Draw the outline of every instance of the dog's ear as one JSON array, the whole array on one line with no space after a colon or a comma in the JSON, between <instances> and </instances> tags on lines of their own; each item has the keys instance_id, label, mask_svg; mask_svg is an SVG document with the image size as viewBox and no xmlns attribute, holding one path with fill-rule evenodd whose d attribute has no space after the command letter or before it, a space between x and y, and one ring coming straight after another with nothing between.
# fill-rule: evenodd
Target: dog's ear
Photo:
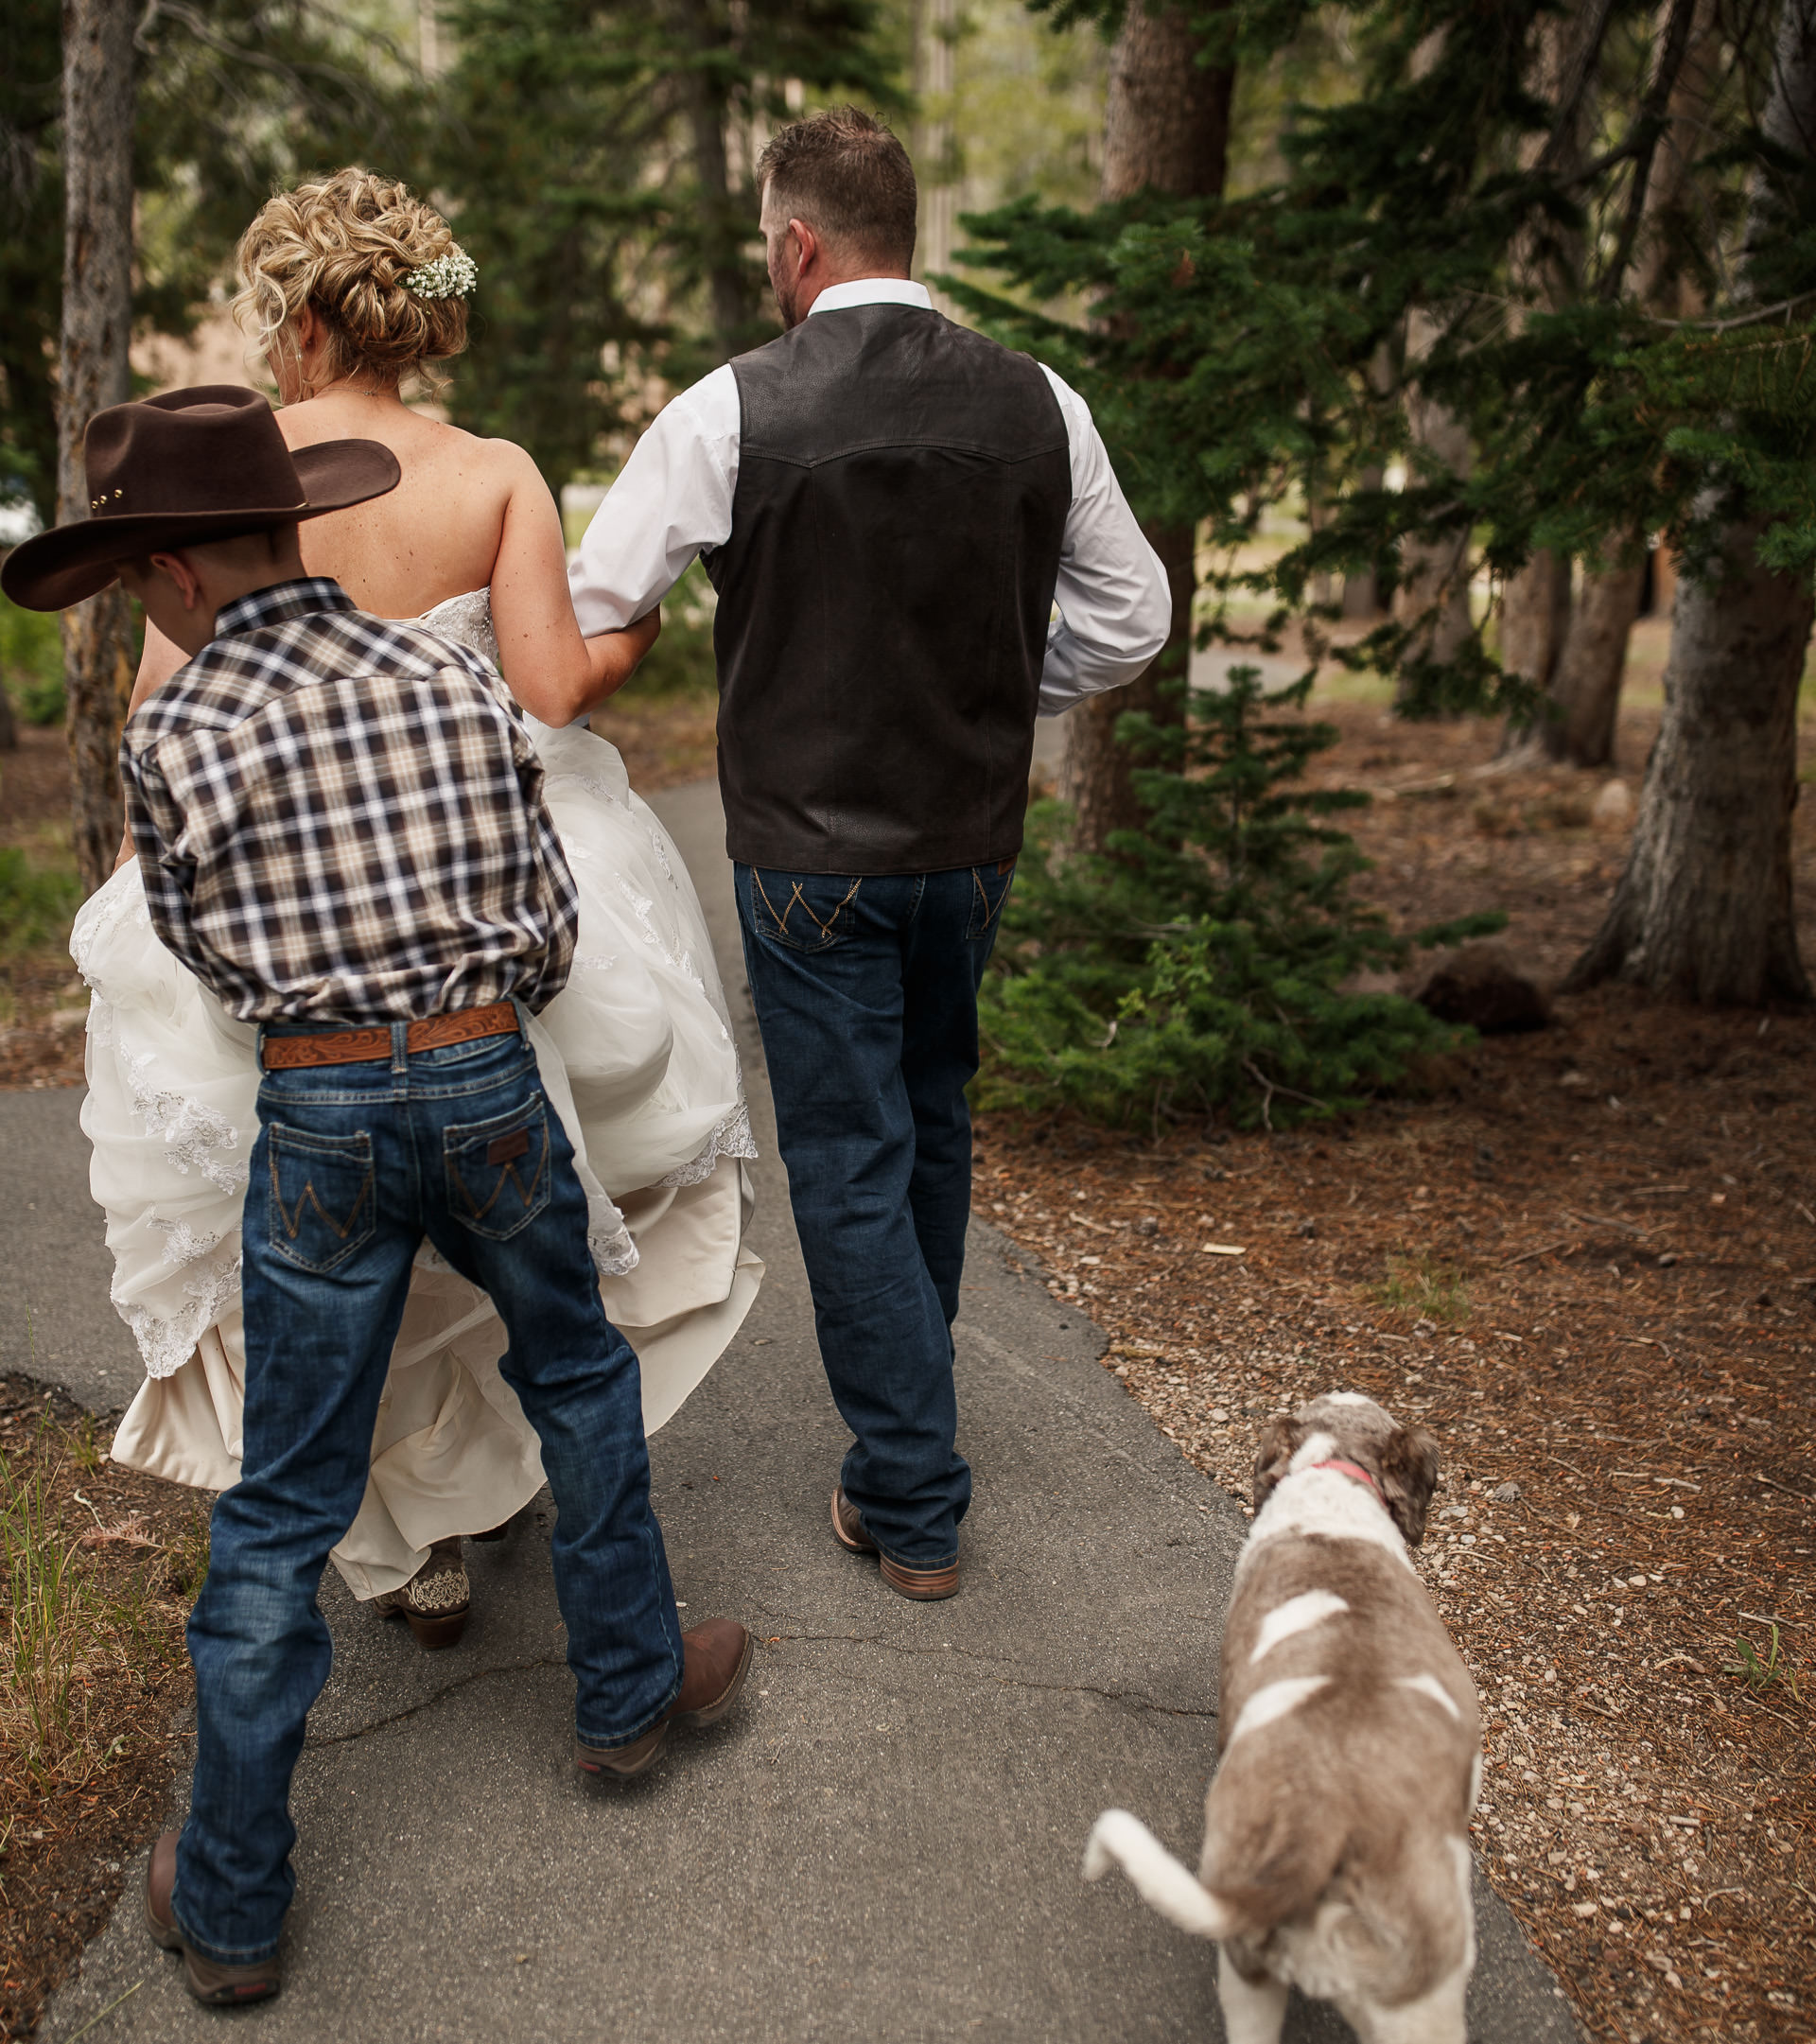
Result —
<instances>
[{"instance_id":1,"label":"dog's ear","mask_svg":"<svg viewBox=\"0 0 1816 2044\"><path fill-rule=\"evenodd\" d=\"M1291 1459L1305 1437L1305 1430L1292 1417L1282 1415L1270 1421L1260 1436L1255 1459L1252 1494L1253 1508L1258 1512L1275 1487L1288 1472Z\"/></svg>"},{"instance_id":2,"label":"dog's ear","mask_svg":"<svg viewBox=\"0 0 1816 2044\"><path fill-rule=\"evenodd\" d=\"M1409 1546L1422 1544L1427 1509L1438 1481L1440 1464L1438 1443L1433 1435L1422 1425L1396 1428L1381 1452L1378 1466L1385 1506Z\"/></svg>"}]
</instances>

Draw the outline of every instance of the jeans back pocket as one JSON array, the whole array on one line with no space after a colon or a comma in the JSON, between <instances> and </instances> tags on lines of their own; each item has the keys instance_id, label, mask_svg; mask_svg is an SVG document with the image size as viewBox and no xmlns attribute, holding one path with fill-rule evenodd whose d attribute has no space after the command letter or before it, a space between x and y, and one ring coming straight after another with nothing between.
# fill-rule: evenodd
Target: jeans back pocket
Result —
<instances>
[{"instance_id":1,"label":"jeans back pocket","mask_svg":"<svg viewBox=\"0 0 1816 2044\"><path fill-rule=\"evenodd\" d=\"M861 879L828 875L801 874L752 867L750 871L752 917L759 935L796 952L818 952L833 948L850 934Z\"/></svg>"},{"instance_id":2,"label":"jeans back pocket","mask_svg":"<svg viewBox=\"0 0 1816 2044\"><path fill-rule=\"evenodd\" d=\"M535 1099L481 1122L445 1125L443 1134L447 1203L450 1217L475 1234L500 1240L513 1236L548 1206L550 1195L550 1156L546 1107Z\"/></svg>"},{"instance_id":3,"label":"jeans back pocket","mask_svg":"<svg viewBox=\"0 0 1816 2044\"><path fill-rule=\"evenodd\" d=\"M269 1237L272 1250L293 1265L317 1273L331 1270L371 1241L376 1227L372 1138L365 1131L339 1137L271 1124L266 1130L271 1193Z\"/></svg>"}]
</instances>

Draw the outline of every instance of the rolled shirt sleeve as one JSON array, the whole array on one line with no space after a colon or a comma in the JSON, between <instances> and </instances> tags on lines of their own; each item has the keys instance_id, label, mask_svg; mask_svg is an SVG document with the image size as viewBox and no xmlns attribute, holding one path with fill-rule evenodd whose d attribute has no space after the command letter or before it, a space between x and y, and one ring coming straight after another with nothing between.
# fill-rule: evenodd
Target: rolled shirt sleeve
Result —
<instances>
[{"instance_id":1,"label":"rolled shirt sleeve","mask_svg":"<svg viewBox=\"0 0 1816 2044\"><path fill-rule=\"evenodd\" d=\"M1050 369L1046 373L1068 427L1074 498L1064 532L1055 599L1059 615L1051 626L1038 705L1040 716L1056 716L1087 697L1132 682L1161 652L1170 629L1172 605L1165 569L1129 509L1085 401Z\"/></svg>"},{"instance_id":2,"label":"rolled shirt sleeve","mask_svg":"<svg viewBox=\"0 0 1816 2044\"><path fill-rule=\"evenodd\" d=\"M570 592L582 633L588 636L623 628L658 603L699 554L722 545L730 534L740 443L741 409L734 373L726 364L672 400L642 435L590 522L569 570Z\"/></svg>"}]
</instances>

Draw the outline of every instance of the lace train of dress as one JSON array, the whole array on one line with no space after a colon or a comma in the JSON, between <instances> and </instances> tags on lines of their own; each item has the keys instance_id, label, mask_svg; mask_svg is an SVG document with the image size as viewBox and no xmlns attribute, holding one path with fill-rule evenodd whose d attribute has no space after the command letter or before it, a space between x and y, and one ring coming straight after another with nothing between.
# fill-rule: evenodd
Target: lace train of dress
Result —
<instances>
[{"instance_id":1,"label":"lace train of dress","mask_svg":"<svg viewBox=\"0 0 1816 2044\"><path fill-rule=\"evenodd\" d=\"M580 936L568 986L531 1026L546 1087L572 1143L591 1210L590 1239L606 1310L639 1355L646 1430L661 1427L712 1367L753 1302L764 1267L742 1241L753 1203L746 1160L755 1155L728 1019L703 916L682 860L653 812L631 791L617 749L580 727L555 729L532 722L551 812L581 896ZM91 990L83 1127L93 1144L91 1182L115 1262L113 1300L136 1338L148 1373L113 1442L114 1459L170 1480L218 1490L237 1480L245 1364L239 1297L240 1219L258 1088L253 1027L234 1022L155 937L133 860L82 906L71 952ZM362 1509L333 1558L357 1597L369 1599L410 1580L435 1540L498 1526L533 1496L543 1481L536 1440L497 1368L504 1332L488 1300L424 1245L391 1361ZM443 603L419 621L496 657L486 591Z\"/></svg>"}]
</instances>

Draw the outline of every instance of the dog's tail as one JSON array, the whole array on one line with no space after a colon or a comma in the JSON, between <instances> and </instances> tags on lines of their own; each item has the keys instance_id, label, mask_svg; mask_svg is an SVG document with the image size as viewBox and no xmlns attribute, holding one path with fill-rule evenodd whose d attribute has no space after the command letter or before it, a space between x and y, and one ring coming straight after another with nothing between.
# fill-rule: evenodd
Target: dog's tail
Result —
<instances>
[{"instance_id":1,"label":"dog's tail","mask_svg":"<svg viewBox=\"0 0 1816 2044\"><path fill-rule=\"evenodd\" d=\"M1235 1927L1230 1913L1135 1816L1122 1809L1109 1809L1098 1818L1088 1842L1083 1865L1084 1878L1094 1881L1104 1876L1113 1861L1121 1865L1144 1900L1155 1910L1186 1932L1216 1940L1230 1935Z\"/></svg>"}]
</instances>

